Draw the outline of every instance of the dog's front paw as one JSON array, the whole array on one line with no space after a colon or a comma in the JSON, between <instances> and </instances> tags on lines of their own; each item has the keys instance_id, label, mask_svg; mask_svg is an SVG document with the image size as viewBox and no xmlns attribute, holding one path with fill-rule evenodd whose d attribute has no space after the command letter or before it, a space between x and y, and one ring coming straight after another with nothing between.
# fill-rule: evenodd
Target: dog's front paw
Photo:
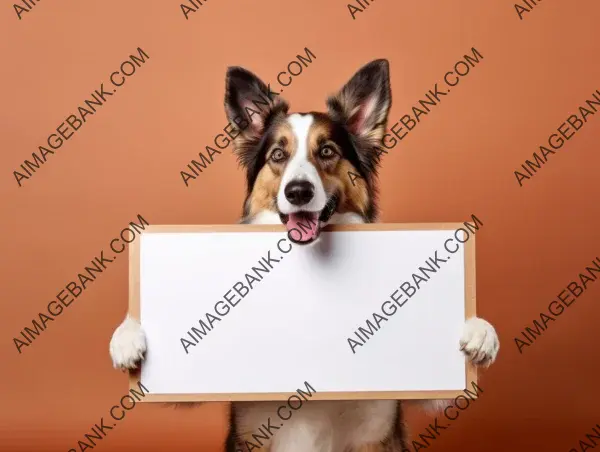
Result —
<instances>
[{"instance_id":1,"label":"dog's front paw","mask_svg":"<svg viewBox=\"0 0 600 452\"><path fill-rule=\"evenodd\" d=\"M485 320L477 317L472 317L465 322L463 334L460 340L460 350L466 354L473 364L487 367L492 364L495 360L499 350L499 339L493 326Z\"/></svg>"},{"instance_id":2,"label":"dog's front paw","mask_svg":"<svg viewBox=\"0 0 600 452\"><path fill-rule=\"evenodd\" d=\"M114 367L121 370L130 369L135 369L140 361L143 359L146 351L146 338L139 322L128 315L122 323L115 330L111 339L109 348Z\"/></svg>"}]
</instances>

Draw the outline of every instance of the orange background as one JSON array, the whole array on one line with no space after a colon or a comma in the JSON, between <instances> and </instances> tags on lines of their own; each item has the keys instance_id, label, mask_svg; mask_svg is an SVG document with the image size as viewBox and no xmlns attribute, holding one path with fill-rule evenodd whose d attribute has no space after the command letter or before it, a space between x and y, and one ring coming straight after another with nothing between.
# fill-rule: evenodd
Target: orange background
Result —
<instances>
[{"instance_id":1,"label":"orange background","mask_svg":"<svg viewBox=\"0 0 600 452\"><path fill-rule=\"evenodd\" d=\"M521 188L512 174L600 85L598 2L543 1L520 21L512 2L496 0L427 1L375 1L353 21L343 1L210 0L186 21L176 1L109 0L102 2L41 2L19 21L9 1L0 8L2 76L0 179L2 223L0 265L2 281L0 417L1 451L68 451L128 390L126 376L112 369L107 342L127 310L127 261L120 257L19 356L11 340L101 250L139 213L152 224L224 224L237 222L244 194L244 176L228 149L186 189L178 173L227 123L223 110L224 74L228 65L242 65L269 82L308 46L317 58L284 92L294 111L323 110L325 96L337 90L360 66L376 58L390 59L393 102L389 124L397 121L474 46L485 57L381 163L382 222L444 222L468 220L473 212L485 223L477 235L477 312L496 326L502 345L497 363L479 378L485 394L429 447L441 451L567 451L599 421L597 302L600 290L595 283L521 356L512 340L600 253L598 186L600 119L596 115ZM227 404L210 404L189 410L142 403L96 446L109 451L220 450L224 441ZM85 98L140 46L151 57L20 189L11 174ZM413 412L407 418L415 435L434 418Z\"/></svg>"}]
</instances>

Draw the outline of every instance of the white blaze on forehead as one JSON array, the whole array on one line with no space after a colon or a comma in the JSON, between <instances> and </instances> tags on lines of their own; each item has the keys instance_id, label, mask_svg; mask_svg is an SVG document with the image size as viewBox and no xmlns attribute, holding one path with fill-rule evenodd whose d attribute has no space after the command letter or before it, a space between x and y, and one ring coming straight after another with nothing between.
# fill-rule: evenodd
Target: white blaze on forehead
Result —
<instances>
[{"instance_id":1,"label":"white blaze on forehead","mask_svg":"<svg viewBox=\"0 0 600 452\"><path fill-rule=\"evenodd\" d=\"M293 155L286 168L283 179L287 177L288 181L294 179L306 180L306 173L310 171L310 168L316 172L316 170L308 158L309 153L308 144L309 131L313 121L312 115L307 115L303 116L298 114L294 114L288 117L288 122L291 127L296 140L297 147L294 151Z\"/></svg>"},{"instance_id":2,"label":"white blaze on forehead","mask_svg":"<svg viewBox=\"0 0 600 452\"><path fill-rule=\"evenodd\" d=\"M291 158L287 164L283 174L277 200L279 208L282 213L288 213L299 210L312 211L316 212L323 209L327 200L327 196L317 170L313 164L309 159L309 132L314 120L313 116L309 114L305 115L295 114L291 114L287 119L295 138L296 149L288 149L292 154ZM313 199L305 206L300 209L290 204L285 197L284 190L286 185L292 181L301 181L299 180L312 182L315 190Z\"/></svg>"}]
</instances>

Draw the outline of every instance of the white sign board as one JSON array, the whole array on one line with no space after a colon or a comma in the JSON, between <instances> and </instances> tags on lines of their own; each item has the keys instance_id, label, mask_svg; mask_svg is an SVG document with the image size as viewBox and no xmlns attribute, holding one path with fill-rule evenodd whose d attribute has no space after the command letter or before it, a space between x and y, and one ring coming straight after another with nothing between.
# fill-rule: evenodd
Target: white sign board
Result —
<instances>
[{"instance_id":1,"label":"white sign board","mask_svg":"<svg viewBox=\"0 0 600 452\"><path fill-rule=\"evenodd\" d=\"M458 348L465 318L475 315L474 282L474 236L463 243L462 224L373 224L326 227L317 243L306 246L293 244L280 225L184 226L150 226L132 246L130 257L130 314L140 320L147 338L148 351L139 375L132 375L132 387L137 387L137 379L149 390L148 401L282 400L308 382L317 391L313 399L373 399L448 398L459 394L477 376Z\"/></svg>"}]
</instances>

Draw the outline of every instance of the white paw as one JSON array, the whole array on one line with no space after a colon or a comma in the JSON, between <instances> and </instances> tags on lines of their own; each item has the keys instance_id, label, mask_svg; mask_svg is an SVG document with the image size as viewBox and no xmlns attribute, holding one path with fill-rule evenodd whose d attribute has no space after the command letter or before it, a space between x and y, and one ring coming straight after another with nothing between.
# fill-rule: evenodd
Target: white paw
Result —
<instances>
[{"instance_id":1,"label":"white paw","mask_svg":"<svg viewBox=\"0 0 600 452\"><path fill-rule=\"evenodd\" d=\"M114 332L109 345L110 355L113 362L113 366L117 369L135 369L137 365L144 357L146 350L146 338L139 322L128 315L122 323L118 326Z\"/></svg>"},{"instance_id":2,"label":"white paw","mask_svg":"<svg viewBox=\"0 0 600 452\"><path fill-rule=\"evenodd\" d=\"M465 322L463 333L460 342L460 350L464 352L473 364L487 367L495 361L499 350L499 339L493 326L485 320L477 317L472 317Z\"/></svg>"}]
</instances>

